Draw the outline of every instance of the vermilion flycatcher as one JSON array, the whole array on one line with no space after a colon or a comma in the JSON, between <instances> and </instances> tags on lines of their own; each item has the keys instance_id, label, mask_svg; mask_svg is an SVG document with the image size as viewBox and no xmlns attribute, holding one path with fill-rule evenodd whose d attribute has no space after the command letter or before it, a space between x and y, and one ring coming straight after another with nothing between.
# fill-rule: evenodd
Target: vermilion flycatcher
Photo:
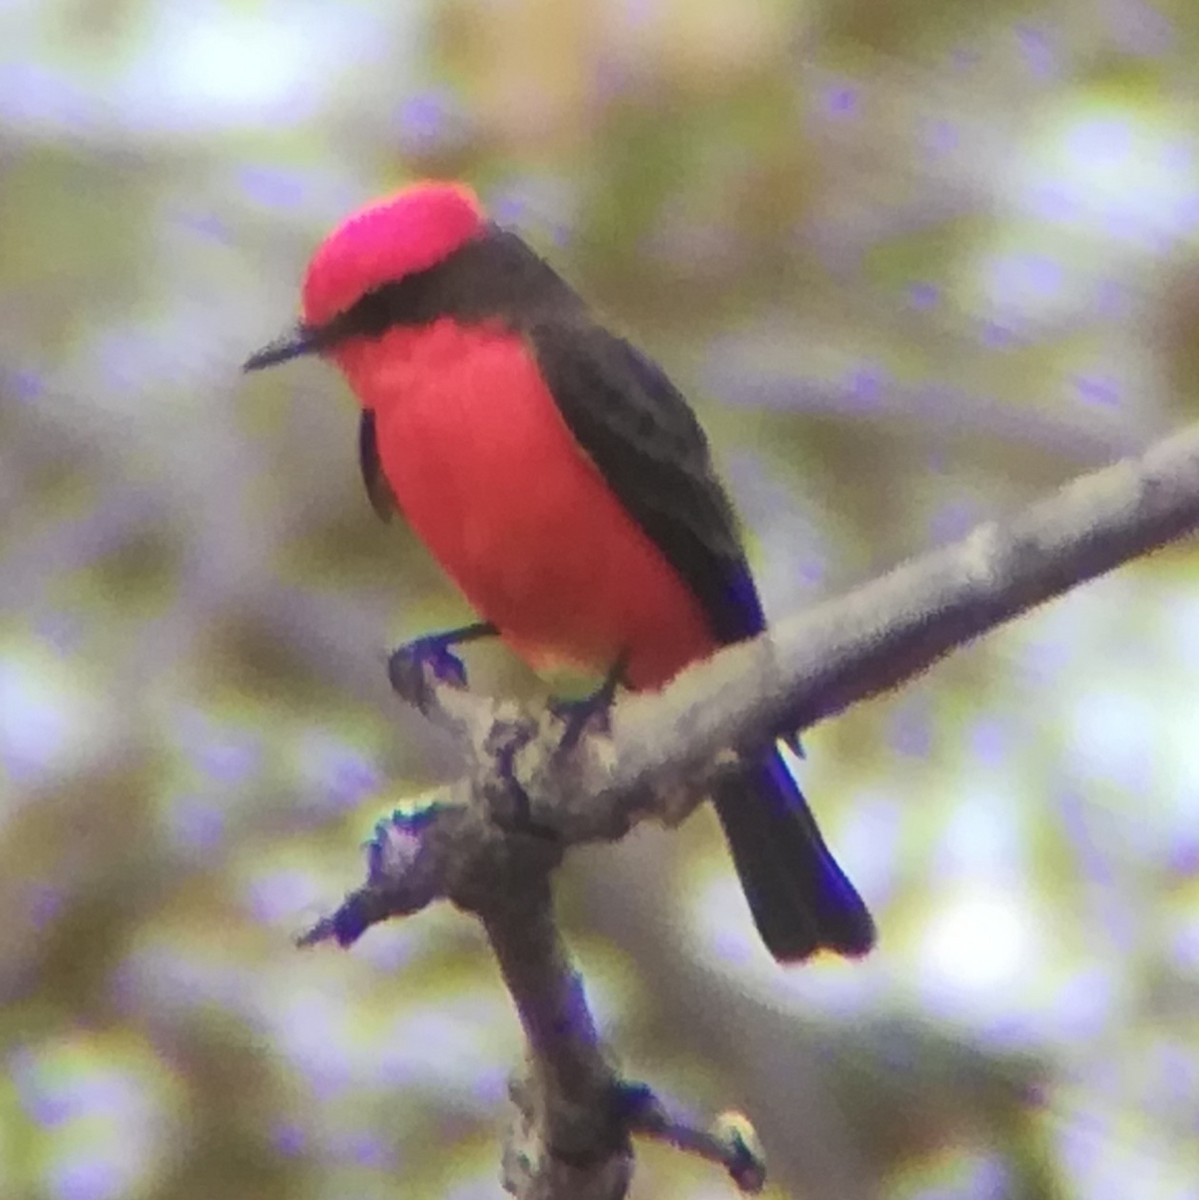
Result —
<instances>
[{"instance_id":1,"label":"vermilion flycatcher","mask_svg":"<svg viewBox=\"0 0 1199 1200\"><path fill-rule=\"evenodd\" d=\"M304 279L300 328L247 360L248 371L314 352L337 363L361 403L360 457L367 493L381 516L398 507L475 608L515 652L540 671L566 667L606 674L619 662L622 682L634 689L657 689L687 664L764 630L764 618L728 498L714 471L706 439L685 399L651 358L599 324L579 295L515 234L490 223L473 192L457 184L420 183L358 211L334 231L316 251ZM716 791L715 802L757 928L776 960L800 960L823 946L850 956L868 951L876 933L867 909L829 851L778 749Z\"/></svg>"}]
</instances>

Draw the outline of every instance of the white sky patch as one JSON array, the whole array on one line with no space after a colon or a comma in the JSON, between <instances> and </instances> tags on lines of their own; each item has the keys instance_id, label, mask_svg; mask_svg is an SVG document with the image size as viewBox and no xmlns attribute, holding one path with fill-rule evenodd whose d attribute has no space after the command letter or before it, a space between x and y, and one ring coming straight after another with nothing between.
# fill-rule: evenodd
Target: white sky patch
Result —
<instances>
[{"instance_id":1,"label":"white sky patch","mask_svg":"<svg viewBox=\"0 0 1199 1200\"><path fill-rule=\"evenodd\" d=\"M1094 320L1111 300L1113 285L1135 284L1137 275L1199 230L1199 166L1194 139L1186 129L1150 103L1121 102L1085 94L1073 95L1034 127L1034 133L1017 146L996 195L1003 216L979 251L969 289L988 318L1030 337ZM1121 358L1101 363L1096 377L1079 380L1089 402L1116 403L1125 386L1147 364L1129 361L1126 348Z\"/></svg>"},{"instance_id":2,"label":"white sky patch","mask_svg":"<svg viewBox=\"0 0 1199 1200\"><path fill-rule=\"evenodd\" d=\"M1101 661L1064 676L1051 693L1057 712L1047 715L1047 722L1061 730L1063 760L1086 802L1102 820L1105 852L1120 861L1168 861L1181 849L1195 844L1195 832L1199 824L1199 792L1193 784L1199 769L1199 741L1195 736L1194 691L1186 655L1177 660L1149 645L1142 662L1124 666Z\"/></svg>"},{"instance_id":3,"label":"white sky patch","mask_svg":"<svg viewBox=\"0 0 1199 1200\"><path fill-rule=\"evenodd\" d=\"M1007 1008L1027 992L1027 983L1040 968L1040 940L1033 917L1018 891L983 886L961 889L938 900L935 913L927 923L918 953L919 987L930 1007L970 1022L975 1014L986 1018Z\"/></svg>"},{"instance_id":4,"label":"white sky patch","mask_svg":"<svg viewBox=\"0 0 1199 1200\"><path fill-rule=\"evenodd\" d=\"M1025 816L1018 783L1013 781L1013 772L990 773L984 779L970 780L967 769L960 780L955 781L959 801L938 833L935 844L927 848L929 869L938 880L950 885L973 886L977 880L987 880L992 886L1020 884L1026 877L1027 834Z\"/></svg>"},{"instance_id":5,"label":"white sky patch","mask_svg":"<svg viewBox=\"0 0 1199 1200\"><path fill-rule=\"evenodd\" d=\"M115 77L102 80L103 103L130 129L195 135L254 126L293 126L307 121L333 101L347 73L361 74L385 66L389 80L416 78L417 29L425 18L424 4L402 5L386 17L367 4L324 5L308 0L236 6L206 0L185 4L161 2L149 8L142 28L130 40L131 55Z\"/></svg>"},{"instance_id":6,"label":"white sky patch","mask_svg":"<svg viewBox=\"0 0 1199 1200\"><path fill-rule=\"evenodd\" d=\"M1150 1117L1132 1113L1100 1100L1082 1085L1058 1088L1051 1107L1056 1120L1051 1128L1069 1194L1093 1200L1124 1200L1133 1195L1139 1200L1194 1200L1197 1160L1193 1147L1180 1157L1180 1143Z\"/></svg>"},{"instance_id":7,"label":"white sky patch","mask_svg":"<svg viewBox=\"0 0 1199 1200\"><path fill-rule=\"evenodd\" d=\"M308 117L328 86L329 72L321 68L325 50L312 27L311 15L298 6L293 20L271 20L260 7L248 10L213 4L159 5L140 41L140 52L116 89L123 110L152 112L155 125L192 129L261 120L284 123ZM334 10L330 10L329 35L334 35Z\"/></svg>"},{"instance_id":8,"label":"white sky patch","mask_svg":"<svg viewBox=\"0 0 1199 1200\"><path fill-rule=\"evenodd\" d=\"M41 785L84 769L107 751L114 728L110 713L96 692L73 667L69 659L33 640L0 648L0 783L11 779L26 787Z\"/></svg>"},{"instance_id":9,"label":"white sky patch","mask_svg":"<svg viewBox=\"0 0 1199 1200\"><path fill-rule=\"evenodd\" d=\"M1188 579L1184 582L1169 582L1162 580L1154 585L1159 591L1159 597L1155 602L1155 630L1159 639L1154 651L1161 654L1164 661L1177 668L1180 676L1192 676L1199 672L1199 595L1194 591L1193 580Z\"/></svg>"},{"instance_id":10,"label":"white sky patch","mask_svg":"<svg viewBox=\"0 0 1199 1200\"><path fill-rule=\"evenodd\" d=\"M1065 717L1066 748L1074 771L1083 779L1105 781L1142 792L1150 782L1157 726L1161 715L1159 708L1143 690L1143 676L1133 673L1130 677L1121 672L1119 676L1096 677L1077 692Z\"/></svg>"},{"instance_id":11,"label":"white sky patch","mask_svg":"<svg viewBox=\"0 0 1199 1200\"><path fill-rule=\"evenodd\" d=\"M1016 208L1035 218L1067 223L1078 230L1161 249L1169 242L1192 233L1199 222L1199 177L1194 146L1181 130L1160 119L1151 109L1085 100L1074 102L1044 126L1040 141L1030 147L1023 170L1014 174L1012 196Z\"/></svg>"}]
</instances>

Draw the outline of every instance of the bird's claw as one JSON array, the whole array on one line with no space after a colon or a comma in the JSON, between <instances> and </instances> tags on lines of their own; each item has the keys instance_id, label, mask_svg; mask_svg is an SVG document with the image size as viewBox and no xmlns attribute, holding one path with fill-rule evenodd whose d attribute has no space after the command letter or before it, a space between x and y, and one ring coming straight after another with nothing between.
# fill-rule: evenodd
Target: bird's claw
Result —
<instances>
[{"instance_id":1,"label":"bird's claw","mask_svg":"<svg viewBox=\"0 0 1199 1200\"><path fill-rule=\"evenodd\" d=\"M575 746L584 732L590 727L602 734L611 733L611 711L617 690L623 680L627 661L627 654L622 654L613 665L601 685L591 694L579 700L550 699L549 706L551 713L563 721L566 727L558 747L558 753L567 752Z\"/></svg>"},{"instance_id":2,"label":"bird's claw","mask_svg":"<svg viewBox=\"0 0 1199 1200\"><path fill-rule=\"evenodd\" d=\"M439 634L416 639L399 647L389 655L387 663L388 679L393 690L403 698L419 703L428 686L426 670L431 671L434 680L438 683L457 688L464 688L468 685L464 662L450 650L453 640Z\"/></svg>"},{"instance_id":3,"label":"bird's claw","mask_svg":"<svg viewBox=\"0 0 1199 1200\"><path fill-rule=\"evenodd\" d=\"M389 655L387 667L389 681L393 690L402 697L423 709L428 686L425 668L430 668L435 682L461 689L467 687L467 676L464 662L449 649L457 645L497 635L497 628L490 623L481 622L444 633L424 636L403 644Z\"/></svg>"},{"instance_id":4,"label":"bird's claw","mask_svg":"<svg viewBox=\"0 0 1199 1200\"><path fill-rule=\"evenodd\" d=\"M568 751L576 745L585 731L589 729L604 734L611 732L610 711L613 698L601 691L578 700L551 699L548 703L550 713L566 725L558 747L559 752Z\"/></svg>"}]
</instances>

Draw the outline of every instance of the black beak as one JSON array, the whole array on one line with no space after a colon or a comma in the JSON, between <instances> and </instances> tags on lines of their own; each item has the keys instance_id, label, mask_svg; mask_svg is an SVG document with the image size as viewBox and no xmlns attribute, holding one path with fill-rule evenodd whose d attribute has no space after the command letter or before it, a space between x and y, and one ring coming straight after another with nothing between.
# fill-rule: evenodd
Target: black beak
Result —
<instances>
[{"instance_id":1,"label":"black beak","mask_svg":"<svg viewBox=\"0 0 1199 1200\"><path fill-rule=\"evenodd\" d=\"M321 336L321 330L307 327L301 324L294 332L286 334L276 339L249 357L244 363L242 369L245 373L273 366L304 355L320 352L327 340Z\"/></svg>"}]
</instances>

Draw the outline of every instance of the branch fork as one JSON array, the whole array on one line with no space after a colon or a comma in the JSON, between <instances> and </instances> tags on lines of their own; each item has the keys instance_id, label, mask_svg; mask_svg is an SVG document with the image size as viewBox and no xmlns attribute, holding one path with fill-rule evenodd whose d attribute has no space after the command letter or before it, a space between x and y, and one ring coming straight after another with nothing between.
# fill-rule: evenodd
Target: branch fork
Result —
<instances>
[{"instance_id":1,"label":"branch fork","mask_svg":"<svg viewBox=\"0 0 1199 1200\"><path fill-rule=\"evenodd\" d=\"M741 1191L756 1192L765 1184L764 1158L746 1118L723 1116L710 1129L670 1109L647 1085L622 1080L600 1039L582 987L553 919L549 876L571 844L620 838L637 819L656 813L674 824L704 799L704 775L657 793L641 784L612 789L615 745L603 719L592 720L567 749L562 742L572 716L470 693L461 669L426 660L417 669L391 673L401 697L456 739L468 774L420 807L400 808L379 822L367 847L367 879L337 910L299 937L305 946L331 939L347 947L378 921L413 913L443 897L481 919L527 1035L529 1054L524 1072L510 1086L514 1111L503 1158L504 1186L522 1200L616 1200L626 1194L633 1168L633 1135L653 1137L723 1166ZM712 770L725 771L736 756L718 755Z\"/></svg>"}]
</instances>

